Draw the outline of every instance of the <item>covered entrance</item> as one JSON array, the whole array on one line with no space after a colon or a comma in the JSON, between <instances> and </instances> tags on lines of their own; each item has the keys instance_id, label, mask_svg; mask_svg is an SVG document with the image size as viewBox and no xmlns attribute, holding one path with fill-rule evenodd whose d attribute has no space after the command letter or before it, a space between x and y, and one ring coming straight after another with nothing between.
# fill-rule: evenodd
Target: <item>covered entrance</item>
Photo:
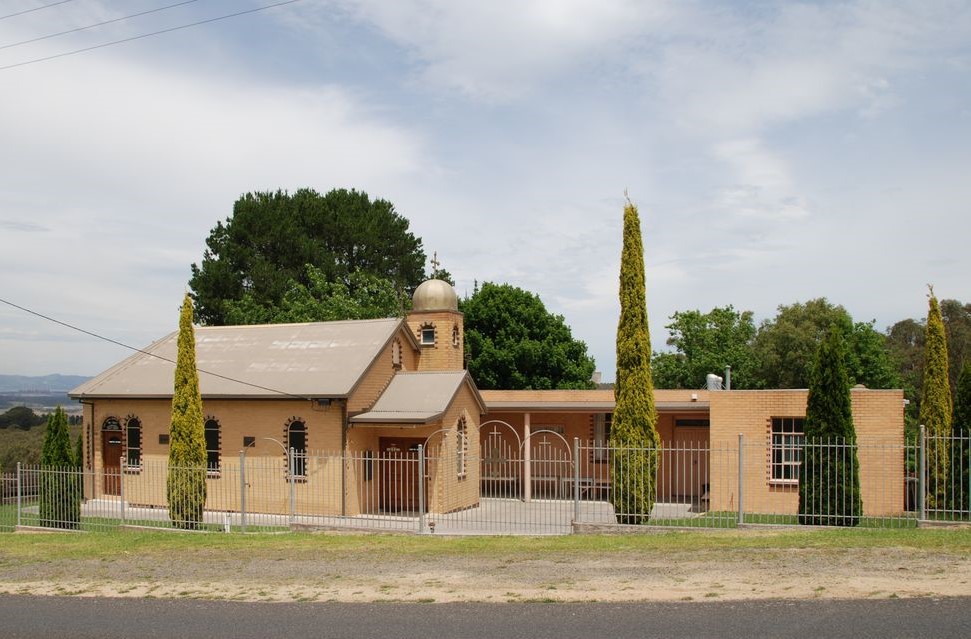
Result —
<instances>
[{"instance_id":1,"label":"covered entrance","mask_svg":"<svg viewBox=\"0 0 971 639\"><path fill-rule=\"evenodd\" d=\"M393 513L406 512L417 512L419 508L419 481L423 479L419 477L419 446L426 444L423 438L379 438L380 458L380 491L379 504L381 511Z\"/></svg>"}]
</instances>

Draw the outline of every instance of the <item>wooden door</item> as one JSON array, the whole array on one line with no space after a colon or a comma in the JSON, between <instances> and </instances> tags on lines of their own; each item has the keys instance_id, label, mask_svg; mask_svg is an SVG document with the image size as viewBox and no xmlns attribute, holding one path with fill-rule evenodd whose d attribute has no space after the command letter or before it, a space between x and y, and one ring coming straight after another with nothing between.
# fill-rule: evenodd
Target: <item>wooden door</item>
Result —
<instances>
[{"instance_id":1,"label":"wooden door","mask_svg":"<svg viewBox=\"0 0 971 639\"><path fill-rule=\"evenodd\" d=\"M667 452L671 457L671 490L673 495L680 497L691 497L698 498L705 492L709 483L709 429L698 427L678 427L675 431L671 449Z\"/></svg>"},{"instance_id":2,"label":"wooden door","mask_svg":"<svg viewBox=\"0 0 971 639\"><path fill-rule=\"evenodd\" d=\"M424 444L425 439L399 438L380 438L379 442L381 467L380 508L385 512L419 511L419 483L418 446ZM426 494L426 511L427 509L427 492Z\"/></svg>"},{"instance_id":3,"label":"wooden door","mask_svg":"<svg viewBox=\"0 0 971 639\"><path fill-rule=\"evenodd\" d=\"M122 452L122 434L120 430L107 430L102 432L102 455L103 477L103 492L107 495L120 495L121 464Z\"/></svg>"}]
</instances>

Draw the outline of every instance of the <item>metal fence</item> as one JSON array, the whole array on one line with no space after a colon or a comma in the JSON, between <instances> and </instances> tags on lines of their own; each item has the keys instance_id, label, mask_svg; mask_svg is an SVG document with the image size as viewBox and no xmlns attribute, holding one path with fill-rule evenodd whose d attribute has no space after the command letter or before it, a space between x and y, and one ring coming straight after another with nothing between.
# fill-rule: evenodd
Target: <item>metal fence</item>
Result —
<instances>
[{"instance_id":1,"label":"metal fence","mask_svg":"<svg viewBox=\"0 0 971 639\"><path fill-rule=\"evenodd\" d=\"M123 526L193 528L216 532L284 531L321 528L444 534L566 534L577 528L632 523L660 526L729 528L744 524L786 525L809 524L915 528L919 522L970 521L969 437L933 437L923 434L911 443L871 441L850 444L833 440L806 441L783 438L718 442L670 442L656 449L616 448L554 436L536 437L519 446L484 442L481 452L417 445L385 452L288 454L275 457L224 457L217 468L170 468L165 459L144 459L139 465L83 471L19 465L16 475L3 477L4 503L0 505L0 531L27 526L109 531ZM195 476L201 486L198 516L185 525L169 510L167 482L174 476Z\"/></svg>"}]
</instances>

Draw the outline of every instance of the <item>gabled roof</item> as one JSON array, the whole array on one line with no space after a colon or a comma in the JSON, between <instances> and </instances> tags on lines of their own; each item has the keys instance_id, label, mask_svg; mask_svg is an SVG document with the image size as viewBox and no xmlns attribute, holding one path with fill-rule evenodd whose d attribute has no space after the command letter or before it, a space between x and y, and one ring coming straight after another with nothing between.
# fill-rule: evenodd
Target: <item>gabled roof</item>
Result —
<instances>
[{"instance_id":1,"label":"gabled roof","mask_svg":"<svg viewBox=\"0 0 971 639\"><path fill-rule=\"evenodd\" d=\"M478 403L483 414L487 409L471 378L466 371L444 371L442 372L400 372L395 375L388 386L369 411L349 418L352 424L385 423L427 423L442 416L447 410L464 384L468 384Z\"/></svg>"},{"instance_id":2,"label":"gabled roof","mask_svg":"<svg viewBox=\"0 0 971 639\"><path fill-rule=\"evenodd\" d=\"M195 327L196 364L200 372L200 391L204 397L257 398L278 398L290 396L321 398L346 396L404 323L403 319L389 319L246 326ZM119 397L164 398L172 396L178 333L173 332L68 393L74 399Z\"/></svg>"}]
</instances>

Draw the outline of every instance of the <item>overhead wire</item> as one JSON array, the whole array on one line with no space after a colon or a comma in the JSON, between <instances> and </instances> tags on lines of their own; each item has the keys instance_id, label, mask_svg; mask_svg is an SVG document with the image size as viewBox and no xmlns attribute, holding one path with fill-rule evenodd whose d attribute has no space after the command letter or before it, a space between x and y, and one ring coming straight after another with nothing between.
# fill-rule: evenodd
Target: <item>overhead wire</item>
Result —
<instances>
[{"instance_id":1,"label":"overhead wire","mask_svg":"<svg viewBox=\"0 0 971 639\"><path fill-rule=\"evenodd\" d=\"M78 32L94 28L159 12L176 7L196 2L200 0L183 0L183 1L156 8L143 11L125 16L107 20L50 34L0 46L1 50L36 42Z\"/></svg>"},{"instance_id":2,"label":"overhead wire","mask_svg":"<svg viewBox=\"0 0 971 639\"><path fill-rule=\"evenodd\" d=\"M151 357L176 365L176 361L149 351L132 346L106 336L87 330L1 298L0 302L27 313L70 329L144 355ZM196 367L196 372L254 388L301 400L313 400L313 398L295 394L249 382L225 375Z\"/></svg>"},{"instance_id":3,"label":"overhead wire","mask_svg":"<svg viewBox=\"0 0 971 639\"><path fill-rule=\"evenodd\" d=\"M302 0L284 0L279 2L193 22L121 39L57 54L42 57L7 65L0 67L0 71L6 70L78 54L159 35L223 20L295 3Z\"/></svg>"},{"instance_id":4,"label":"overhead wire","mask_svg":"<svg viewBox=\"0 0 971 639\"><path fill-rule=\"evenodd\" d=\"M72 0L59 0L59 1L20 11L1 16L0 19L1 20L26 14L63 4L74 1Z\"/></svg>"}]
</instances>

